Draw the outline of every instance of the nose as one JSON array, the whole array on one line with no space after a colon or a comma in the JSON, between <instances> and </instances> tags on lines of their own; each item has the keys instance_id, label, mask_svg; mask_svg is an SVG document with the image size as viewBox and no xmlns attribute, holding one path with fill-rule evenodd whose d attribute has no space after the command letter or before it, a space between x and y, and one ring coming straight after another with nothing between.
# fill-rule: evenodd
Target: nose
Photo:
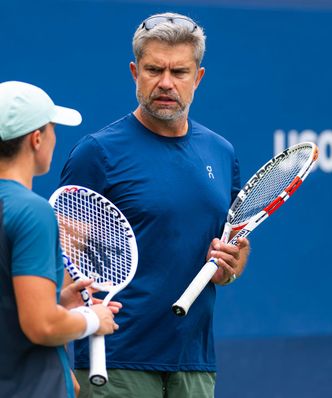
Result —
<instances>
[{"instance_id":1,"label":"nose","mask_svg":"<svg viewBox=\"0 0 332 398\"><path fill-rule=\"evenodd\" d=\"M159 84L158 83L159 88L163 89L164 90L169 90L173 88L173 82L171 74L169 71L164 71L160 77Z\"/></svg>"}]
</instances>

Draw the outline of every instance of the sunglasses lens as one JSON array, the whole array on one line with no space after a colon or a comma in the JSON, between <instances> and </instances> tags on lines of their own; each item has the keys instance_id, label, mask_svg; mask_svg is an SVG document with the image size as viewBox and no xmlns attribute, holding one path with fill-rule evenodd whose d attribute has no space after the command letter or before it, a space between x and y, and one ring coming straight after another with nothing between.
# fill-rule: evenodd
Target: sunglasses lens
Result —
<instances>
[{"instance_id":1,"label":"sunglasses lens","mask_svg":"<svg viewBox=\"0 0 332 398\"><path fill-rule=\"evenodd\" d=\"M173 18L174 17L155 16L157 17L152 17L145 20L143 23L142 28L143 26L146 30L150 30L152 29L156 26L160 24L169 22L181 26L185 27L192 32L196 29L197 25L190 19L177 17Z\"/></svg>"},{"instance_id":2,"label":"sunglasses lens","mask_svg":"<svg viewBox=\"0 0 332 398\"><path fill-rule=\"evenodd\" d=\"M148 30L152 29L156 26L163 23L168 22L168 19L164 17L154 17L147 19L144 23L144 27Z\"/></svg>"},{"instance_id":3,"label":"sunglasses lens","mask_svg":"<svg viewBox=\"0 0 332 398\"><path fill-rule=\"evenodd\" d=\"M192 32L195 30L196 26L193 21L189 20L190 19L178 18L173 18L173 23L177 25L179 25L185 27Z\"/></svg>"}]
</instances>

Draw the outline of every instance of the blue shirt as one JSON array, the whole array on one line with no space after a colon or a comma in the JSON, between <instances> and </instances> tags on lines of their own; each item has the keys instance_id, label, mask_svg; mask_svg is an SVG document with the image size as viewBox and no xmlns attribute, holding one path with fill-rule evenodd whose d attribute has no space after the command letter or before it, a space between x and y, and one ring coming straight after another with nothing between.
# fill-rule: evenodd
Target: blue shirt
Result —
<instances>
[{"instance_id":1,"label":"blue shirt","mask_svg":"<svg viewBox=\"0 0 332 398\"><path fill-rule=\"evenodd\" d=\"M1 343L0 356L0 389L2 396L20 398L39 398L43 396L51 398L73 398L74 394L67 355L63 347L48 347L37 345L28 340L20 328L12 278L16 276L28 275L43 277L51 280L57 285L57 298L59 299L63 276L63 263L59 241L57 224L53 210L47 201L13 180L0 180L0 326L0 339ZM34 307L38 312L38 302Z\"/></svg>"},{"instance_id":2,"label":"blue shirt","mask_svg":"<svg viewBox=\"0 0 332 398\"><path fill-rule=\"evenodd\" d=\"M98 132L84 137L73 150L62 172L61 185L74 184L85 186L103 194L123 211L133 228L137 239L139 258L138 268L133 281L114 298L123 303L123 307L116 319L120 326L119 331L107 337L107 368L120 368L165 371L216 371L213 336L213 310L216 292L214 284L210 283L198 298L185 318L179 318L173 314L171 307L204 264L210 242L215 237L220 236L229 206L240 188L239 170L232 146L225 139L190 119L186 136L175 138L160 136L145 128L134 116L130 114ZM75 342L76 354L75 364L77 368L89 368L87 340Z\"/></svg>"}]
</instances>

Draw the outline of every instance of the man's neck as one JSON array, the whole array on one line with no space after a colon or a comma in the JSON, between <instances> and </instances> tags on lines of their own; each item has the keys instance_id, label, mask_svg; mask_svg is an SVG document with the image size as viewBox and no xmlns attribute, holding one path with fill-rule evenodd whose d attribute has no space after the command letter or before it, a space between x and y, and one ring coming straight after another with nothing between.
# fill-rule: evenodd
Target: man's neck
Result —
<instances>
[{"instance_id":1,"label":"man's neck","mask_svg":"<svg viewBox=\"0 0 332 398\"><path fill-rule=\"evenodd\" d=\"M155 118L149 114L143 111L141 107L138 107L134 112L134 116L148 129L152 131L156 134L161 136L172 137L177 137L186 136L188 129L188 121L187 116L173 120L162 120Z\"/></svg>"}]
</instances>

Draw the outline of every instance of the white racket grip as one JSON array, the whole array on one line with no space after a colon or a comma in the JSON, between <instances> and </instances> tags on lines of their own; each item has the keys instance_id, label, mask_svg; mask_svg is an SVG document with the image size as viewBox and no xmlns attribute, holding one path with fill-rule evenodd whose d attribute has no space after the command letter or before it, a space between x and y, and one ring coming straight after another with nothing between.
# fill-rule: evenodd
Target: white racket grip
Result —
<instances>
[{"instance_id":1,"label":"white racket grip","mask_svg":"<svg viewBox=\"0 0 332 398\"><path fill-rule=\"evenodd\" d=\"M220 239L222 243L228 244L230 234L232 230L232 225L228 222L226 222L224 228L223 233Z\"/></svg>"},{"instance_id":2,"label":"white racket grip","mask_svg":"<svg viewBox=\"0 0 332 398\"><path fill-rule=\"evenodd\" d=\"M184 292L180 298L173 304L172 308L174 313L179 316L185 316L189 310L191 306L198 296L206 286L216 272L218 268L216 260L212 258L204 265L200 271L192 281L188 287Z\"/></svg>"},{"instance_id":3,"label":"white racket grip","mask_svg":"<svg viewBox=\"0 0 332 398\"><path fill-rule=\"evenodd\" d=\"M104 336L94 335L89 336L90 358L90 370L89 379L91 383L97 386L101 386L105 384L108 380L106 365L105 342Z\"/></svg>"}]
</instances>

